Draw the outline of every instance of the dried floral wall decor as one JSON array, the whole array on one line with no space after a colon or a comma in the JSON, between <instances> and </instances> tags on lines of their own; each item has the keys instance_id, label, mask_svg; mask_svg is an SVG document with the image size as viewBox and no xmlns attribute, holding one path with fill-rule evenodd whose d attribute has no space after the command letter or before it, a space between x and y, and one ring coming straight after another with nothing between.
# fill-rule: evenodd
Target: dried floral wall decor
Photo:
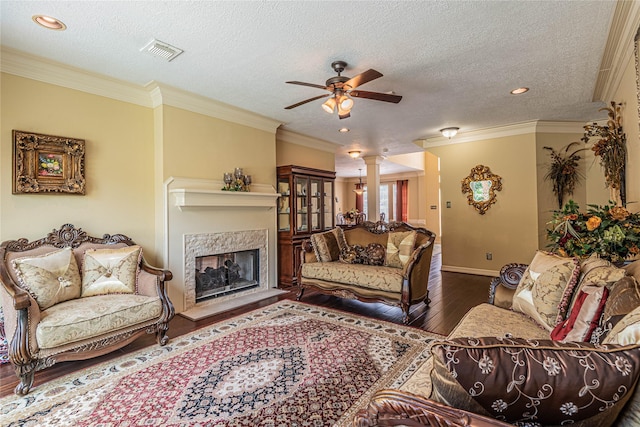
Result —
<instances>
[{"instance_id":1,"label":"dried floral wall decor","mask_svg":"<svg viewBox=\"0 0 640 427\"><path fill-rule=\"evenodd\" d=\"M556 196L558 204L558 209L562 208L565 195L572 195L576 187L583 175L580 171L579 166L579 162L581 158L580 152L586 150L586 148L580 148L569 153L569 150L580 144L579 142L572 142L558 152L554 148L545 146L543 149L550 151L551 161L548 171L543 179L552 181L553 185L553 192Z\"/></svg>"},{"instance_id":2,"label":"dried floral wall decor","mask_svg":"<svg viewBox=\"0 0 640 427\"><path fill-rule=\"evenodd\" d=\"M588 143L592 137L598 138L591 148L594 152L595 156L599 158L600 164L604 172L605 182L612 194L612 200L622 206L626 206L626 182L625 182L627 150L626 145L626 137L622 127L622 117L621 112L622 104L617 104L612 101L610 107L600 109L600 111L608 111L608 116L607 125L602 125L595 123L589 124L584 126L585 131L582 141Z\"/></svg>"},{"instance_id":3,"label":"dried floral wall decor","mask_svg":"<svg viewBox=\"0 0 640 427\"><path fill-rule=\"evenodd\" d=\"M85 141L80 139L47 135L13 130L13 194L36 193L60 193L85 194L84 160L85 156Z\"/></svg>"}]
</instances>

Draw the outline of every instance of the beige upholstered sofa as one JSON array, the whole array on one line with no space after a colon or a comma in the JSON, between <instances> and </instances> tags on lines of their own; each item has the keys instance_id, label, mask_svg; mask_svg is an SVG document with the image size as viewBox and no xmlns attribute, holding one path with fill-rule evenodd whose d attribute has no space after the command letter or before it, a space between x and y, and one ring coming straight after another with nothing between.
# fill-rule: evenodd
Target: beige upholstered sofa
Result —
<instances>
[{"instance_id":1,"label":"beige upholstered sofa","mask_svg":"<svg viewBox=\"0 0 640 427\"><path fill-rule=\"evenodd\" d=\"M296 299L300 300L306 288L345 298L356 299L367 302L381 302L402 307L403 313L403 320L406 324L409 320L409 307L413 304L424 301L428 305L428 282L435 234L423 228L416 228L402 222L382 223L365 222L361 224L343 229L339 227L328 232L312 235L311 239L303 245L301 264L298 274L299 292Z\"/></svg>"},{"instance_id":2,"label":"beige upholstered sofa","mask_svg":"<svg viewBox=\"0 0 640 427\"><path fill-rule=\"evenodd\" d=\"M31 242L26 239L6 241L0 245L0 298L5 319L5 330L8 341L9 360L14 366L20 381L15 390L16 394L28 394L33 384L35 372L61 361L88 359L121 348L142 335L153 333L160 345L166 345L168 324L174 315L174 308L166 293L165 282L172 279L172 272L148 266L142 256L142 249L129 238L121 234L105 235L101 238L92 237L70 224L65 224L58 230L54 230L44 238Z\"/></svg>"},{"instance_id":3,"label":"beige upholstered sofa","mask_svg":"<svg viewBox=\"0 0 640 427\"><path fill-rule=\"evenodd\" d=\"M640 260L620 269L595 258L573 264L567 258L554 260L552 255L543 253L529 265L509 264L491 284L492 301L502 306L485 303L471 309L446 339L434 343L431 358L397 389L380 391L355 421L358 426L390 425L461 426L510 425L503 422L527 426L640 426L640 285ZM551 334L579 334L582 338L586 329L592 329L591 342L550 339ZM592 291L599 289L607 298L594 298ZM552 297L558 303L554 306L540 301ZM523 301L534 301L532 307L524 308ZM553 311L554 316L546 317L546 309ZM557 325L545 323L550 320Z\"/></svg>"}]
</instances>

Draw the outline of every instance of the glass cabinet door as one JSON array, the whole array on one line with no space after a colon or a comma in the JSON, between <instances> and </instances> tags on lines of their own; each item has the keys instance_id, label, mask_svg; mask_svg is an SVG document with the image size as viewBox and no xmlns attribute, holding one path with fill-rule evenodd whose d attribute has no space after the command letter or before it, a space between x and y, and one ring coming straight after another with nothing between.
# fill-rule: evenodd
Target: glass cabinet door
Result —
<instances>
[{"instance_id":1,"label":"glass cabinet door","mask_svg":"<svg viewBox=\"0 0 640 427\"><path fill-rule=\"evenodd\" d=\"M285 178L279 178L278 181L278 192L280 196L278 200L278 231L289 231L291 226L291 212L291 194L289 180Z\"/></svg>"},{"instance_id":2,"label":"glass cabinet door","mask_svg":"<svg viewBox=\"0 0 640 427\"><path fill-rule=\"evenodd\" d=\"M294 183L296 194L296 232L309 232L308 215L309 201L308 197L309 185L309 177L297 176L294 179Z\"/></svg>"},{"instance_id":3,"label":"glass cabinet door","mask_svg":"<svg viewBox=\"0 0 640 427\"><path fill-rule=\"evenodd\" d=\"M334 198L333 193L333 182L329 181L322 182L324 187L322 200L323 212L324 217L323 222L324 230L328 230L334 228L333 203Z\"/></svg>"},{"instance_id":4,"label":"glass cabinet door","mask_svg":"<svg viewBox=\"0 0 640 427\"><path fill-rule=\"evenodd\" d=\"M313 231L317 231L322 230L321 222L323 213L322 214L321 202L322 180L318 179L310 179L310 202L309 209L310 207L311 229Z\"/></svg>"}]
</instances>

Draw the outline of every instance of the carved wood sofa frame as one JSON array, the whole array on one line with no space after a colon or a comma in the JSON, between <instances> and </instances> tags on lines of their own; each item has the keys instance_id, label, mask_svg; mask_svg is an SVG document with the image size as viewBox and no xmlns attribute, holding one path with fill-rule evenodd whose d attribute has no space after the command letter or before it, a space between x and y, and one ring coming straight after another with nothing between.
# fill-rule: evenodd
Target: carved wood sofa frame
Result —
<instances>
[{"instance_id":1,"label":"carved wood sofa frame","mask_svg":"<svg viewBox=\"0 0 640 427\"><path fill-rule=\"evenodd\" d=\"M300 253L300 266L297 273L297 281L299 289L296 299L301 299L306 288L326 294L348 299L354 299L364 302L380 302L401 308L403 312L403 323L408 324L410 319L409 314L409 309L412 304L423 302L428 306L430 302L428 295L428 282L431 264L431 257L436 236L434 233L424 228L415 227L403 222L387 222L381 221L376 222L366 221L357 225L344 228L345 236L357 229L363 229L373 234L378 235L396 231L416 231L419 236L417 240L420 244L415 248L409 261L404 269L404 276L401 293L392 296L389 292L380 292L367 288L365 292L358 292L355 286L346 286L339 283L321 282L317 280L307 280L302 275L302 268L305 262L315 258L310 240L305 240L302 245L302 249Z\"/></svg>"},{"instance_id":2,"label":"carved wood sofa frame","mask_svg":"<svg viewBox=\"0 0 640 427\"><path fill-rule=\"evenodd\" d=\"M32 304L37 308L32 297L14 282L7 270L7 257L8 253L24 252L47 246L57 249L68 247L76 249L83 244L93 244L92 247L117 244L130 246L136 244L128 237L121 234L110 235L105 233L102 238L92 237L79 228L75 228L72 224L65 224L58 230L54 230L44 238L30 242L24 238L6 241L0 245L0 280L3 289L1 291L5 308L7 296L17 316L13 337L7 336L9 342L8 355L21 382L15 387L15 394L26 395L33 385L35 372L51 366L60 361L83 360L103 355L123 347L145 334L155 334L159 345L163 346L170 340L166 334L169 322L175 315L174 307L168 297L165 282L172 279L172 273L168 270L152 267L142 258L140 262L140 274L149 274L155 277L156 290L161 303L162 310L158 320L151 324L145 322L120 332L116 331L99 336L92 340L85 340L60 352L42 357L38 354L32 354L29 342L36 338L30 336L30 310L35 310ZM5 323L7 314L5 310Z\"/></svg>"}]
</instances>

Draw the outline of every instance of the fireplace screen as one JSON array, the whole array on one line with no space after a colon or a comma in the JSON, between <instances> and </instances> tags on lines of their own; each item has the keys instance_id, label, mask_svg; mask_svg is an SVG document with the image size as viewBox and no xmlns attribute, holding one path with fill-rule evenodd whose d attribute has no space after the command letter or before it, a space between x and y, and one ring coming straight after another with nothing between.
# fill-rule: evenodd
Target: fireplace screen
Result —
<instances>
[{"instance_id":1,"label":"fireplace screen","mask_svg":"<svg viewBox=\"0 0 640 427\"><path fill-rule=\"evenodd\" d=\"M259 286L259 253L258 249L196 257L196 301L227 295Z\"/></svg>"}]
</instances>

